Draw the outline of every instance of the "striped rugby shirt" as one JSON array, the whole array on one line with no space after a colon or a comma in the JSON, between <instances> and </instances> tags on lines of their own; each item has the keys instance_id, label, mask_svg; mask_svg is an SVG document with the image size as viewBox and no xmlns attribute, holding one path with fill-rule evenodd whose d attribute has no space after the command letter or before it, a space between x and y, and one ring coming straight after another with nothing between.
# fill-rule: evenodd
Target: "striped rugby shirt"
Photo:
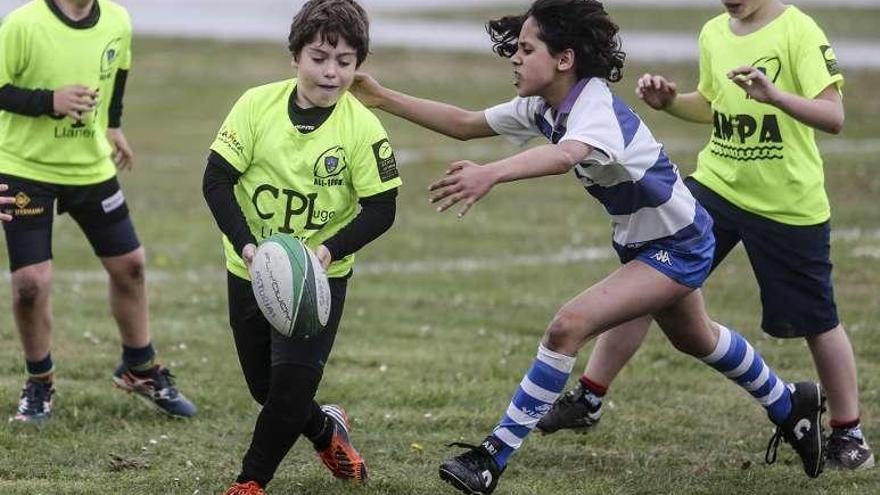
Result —
<instances>
[{"instance_id":1,"label":"striped rugby shirt","mask_svg":"<svg viewBox=\"0 0 880 495\"><path fill-rule=\"evenodd\" d=\"M647 127L623 100L612 94L605 81L597 78L579 80L566 97L556 115L542 97L518 97L485 110L486 121L494 131L521 146L535 136L544 136L555 144L567 140L579 141L593 148L592 153L572 170L589 194L600 201L612 218L614 246L618 250L638 248L650 241L670 237L686 241L701 237L711 229L711 218L691 194L680 177L677 166L669 159L661 144L656 141Z\"/></svg>"}]
</instances>

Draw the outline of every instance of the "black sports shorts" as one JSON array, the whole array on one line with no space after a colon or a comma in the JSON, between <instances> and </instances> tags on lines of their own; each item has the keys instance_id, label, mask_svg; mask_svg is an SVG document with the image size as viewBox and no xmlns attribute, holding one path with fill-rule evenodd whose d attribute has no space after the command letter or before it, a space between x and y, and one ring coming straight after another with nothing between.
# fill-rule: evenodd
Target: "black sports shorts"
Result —
<instances>
[{"instance_id":1,"label":"black sports shorts","mask_svg":"<svg viewBox=\"0 0 880 495\"><path fill-rule=\"evenodd\" d=\"M13 215L13 221L3 223L11 271L48 260L52 258L52 231L55 203L57 199L57 214L69 213L83 231L98 257L112 257L126 254L140 247L120 185L115 177L100 183L88 185L61 185L36 181L0 174L0 183L7 183L10 189L3 194L16 197L16 204L3 207L5 212Z\"/></svg>"}]
</instances>

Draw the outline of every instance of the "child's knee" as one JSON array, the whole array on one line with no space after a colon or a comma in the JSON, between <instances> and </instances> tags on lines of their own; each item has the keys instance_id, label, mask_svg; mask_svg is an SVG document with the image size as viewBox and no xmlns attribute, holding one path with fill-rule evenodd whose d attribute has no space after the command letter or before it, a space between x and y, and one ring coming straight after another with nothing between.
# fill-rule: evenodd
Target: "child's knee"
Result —
<instances>
[{"instance_id":1,"label":"child's knee","mask_svg":"<svg viewBox=\"0 0 880 495\"><path fill-rule=\"evenodd\" d=\"M565 309L561 309L556 314L545 331L544 344L549 350L569 354L578 350L587 333L588 327L587 323L583 317L575 314Z\"/></svg>"},{"instance_id":2,"label":"child's knee","mask_svg":"<svg viewBox=\"0 0 880 495\"><path fill-rule=\"evenodd\" d=\"M13 295L13 300L15 305L26 308L31 308L36 305L37 301L46 296L48 293L51 281L51 271L39 265L32 265L15 271L12 275Z\"/></svg>"}]
</instances>

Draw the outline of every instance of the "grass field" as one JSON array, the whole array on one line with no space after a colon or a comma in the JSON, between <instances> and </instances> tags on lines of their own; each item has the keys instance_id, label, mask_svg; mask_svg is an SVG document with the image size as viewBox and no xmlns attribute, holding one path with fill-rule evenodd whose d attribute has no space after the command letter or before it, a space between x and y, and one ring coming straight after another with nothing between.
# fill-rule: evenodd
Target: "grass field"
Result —
<instances>
[{"instance_id":1,"label":"grass field","mask_svg":"<svg viewBox=\"0 0 880 495\"><path fill-rule=\"evenodd\" d=\"M449 441L477 441L494 425L530 361L546 322L562 302L614 269L607 216L570 176L499 187L463 220L435 213L427 202L426 187L455 157L483 161L515 151L501 139L461 144L381 114L397 147L404 184L395 229L361 253L358 274L352 279L343 324L318 399L343 404L355 418L354 440L368 458L373 481L363 489L339 485L326 473L305 441L294 446L270 487L270 493L394 495L452 493L436 476L437 465L454 451L443 446ZM85 240L66 216L55 228L56 279L54 289L57 406L55 419L41 427L0 426L0 492L14 494L211 494L221 492L236 474L258 410L246 391L227 328L223 262L217 231L201 197L200 184L208 145L231 104L245 88L288 76L290 66L282 45L139 39L123 125L138 156L137 170L123 177L126 194L148 253L154 334L161 359L178 374L180 388L202 408L200 416L189 422L168 420L146 409L141 403L111 389L109 376L119 356L118 338L107 307L105 282ZM530 439L506 472L498 494L765 493L867 494L880 492L880 470L855 474L827 473L814 482L805 478L791 449L780 447L780 462L768 468L761 463L771 428L761 409L737 388L693 359L678 355L656 331L613 387L601 428L589 436L563 435ZM864 418L868 438L880 443L880 341L875 337L880 321L880 219L877 165L880 73L847 73L847 128L842 136L824 140L828 186L835 209L834 257L838 304L857 350ZM431 55L382 50L371 57L366 67L390 86L478 109L513 95L507 61L474 55ZM769 340L759 330L758 294L744 255L737 251L706 286L710 313L750 337L768 361L791 381L815 376L804 343ZM0 411L12 414L23 379L23 363L7 297L0 302ZM683 124L635 105L684 171L692 170L696 153L710 130ZM529 259L581 252L596 247L601 255L590 261L530 263ZM650 67L677 79L683 88L694 85L695 66ZM634 78L649 68L631 65L617 91L631 102Z\"/></svg>"}]
</instances>

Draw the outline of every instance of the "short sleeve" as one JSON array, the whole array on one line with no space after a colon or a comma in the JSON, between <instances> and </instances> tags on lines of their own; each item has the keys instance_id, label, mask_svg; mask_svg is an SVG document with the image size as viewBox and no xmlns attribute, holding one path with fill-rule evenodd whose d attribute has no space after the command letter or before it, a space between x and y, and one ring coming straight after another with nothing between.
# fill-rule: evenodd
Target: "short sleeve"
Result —
<instances>
[{"instance_id":1,"label":"short sleeve","mask_svg":"<svg viewBox=\"0 0 880 495\"><path fill-rule=\"evenodd\" d=\"M128 29L125 40L124 51L120 60L119 67L120 70L125 70L127 71L131 69L132 61L132 32L130 22L128 25Z\"/></svg>"},{"instance_id":2,"label":"short sleeve","mask_svg":"<svg viewBox=\"0 0 880 495\"><path fill-rule=\"evenodd\" d=\"M791 37L795 45L793 52L794 74L801 89L801 96L812 99L819 95L824 89L833 84L840 90L843 85L843 76L840 71L836 57L825 34L817 24L810 18L805 15L796 34Z\"/></svg>"},{"instance_id":3,"label":"short sleeve","mask_svg":"<svg viewBox=\"0 0 880 495\"><path fill-rule=\"evenodd\" d=\"M705 27L699 37L698 43L699 51L699 78L697 90L708 102L713 102L717 95L717 90L714 79L711 62L710 50L707 45L705 33Z\"/></svg>"},{"instance_id":4,"label":"short sleeve","mask_svg":"<svg viewBox=\"0 0 880 495\"><path fill-rule=\"evenodd\" d=\"M0 25L0 87L9 84L15 85L16 77L24 71L26 58L24 51L26 47L24 30L20 23L7 18Z\"/></svg>"},{"instance_id":5,"label":"short sleeve","mask_svg":"<svg viewBox=\"0 0 880 495\"><path fill-rule=\"evenodd\" d=\"M526 98L516 97L509 101L489 108L484 111L487 123L496 133L505 137L512 142L518 145L523 145L531 139L541 134L535 122L535 114L540 111L540 98L534 97Z\"/></svg>"},{"instance_id":6,"label":"short sleeve","mask_svg":"<svg viewBox=\"0 0 880 495\"><path fill-rule=\"evenodd\" d=\"M252 163L255 134L253 125L251 105L249 93L245 93L235 104L221 126L210 149L220 155L240 172L244 173Z\"/></svg>"},{"instance_id":7,"label":"short sleeve","mask_svg":"<svg viewBox=\"0 0 880 495\"><path fill-rule=\"evenodd\" d=\"M584 89L573 106L566 122L566 131L558 142L573 140L586 144L605 155L605 157L593 153L588 158L602 164L607 163L609 157L612 161L620 162L624 154L625 145L623 136L624 128L634 126L633 131L638 128L639 121L628 107L621 101L619 111L615 108L614 97L604 82L594 78Z\"/></svg>"},{"instance_id":8,"label":"short sleeve","mask_svg":"<svg viewBox=\"0 0 880 495\"><path fill-rule=\"evenodd\" d=\"M365 116L358 120L363 123L356 129L358 134L350 161L352 185L358 197L367 197L399 187L402 183L397 166L394 150L384 128L375 115L368 110L362 109Z\"/></svg>"}]
</instances>

